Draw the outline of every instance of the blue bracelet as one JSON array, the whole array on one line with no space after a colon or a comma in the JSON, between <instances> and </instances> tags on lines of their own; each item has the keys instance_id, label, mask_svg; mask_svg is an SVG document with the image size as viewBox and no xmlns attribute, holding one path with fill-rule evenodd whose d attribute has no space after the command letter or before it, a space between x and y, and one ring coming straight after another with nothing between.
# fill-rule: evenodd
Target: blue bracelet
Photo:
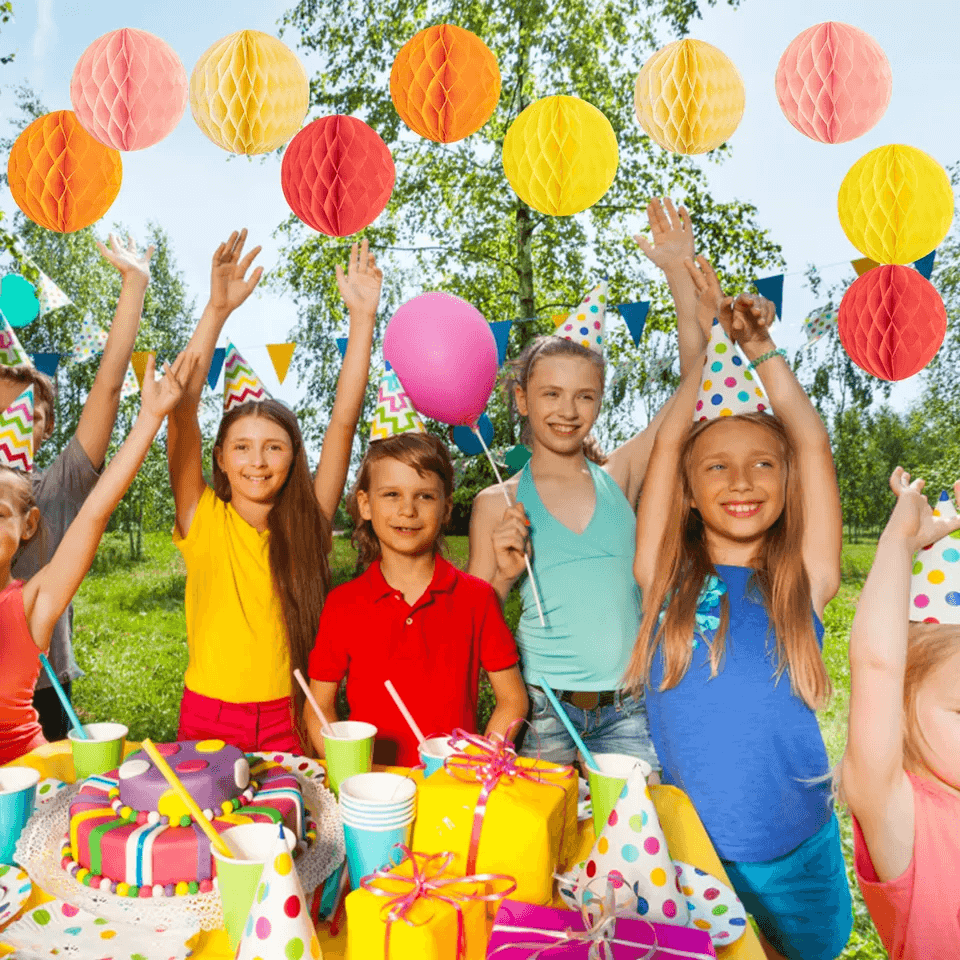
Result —
<instances>
[{"instance_id":1,"label":"blue bracelet","mask_svg":"<svg viewBox=\"0 0 960 960\"><path fill-rule=\"evenodd\" d=\"M783 348L779 348L768 352L758 357L748 364L748 370L753 370L762 363L776 356L780 356L786 358L788 352Z\"/></svg>"}]
</instances>

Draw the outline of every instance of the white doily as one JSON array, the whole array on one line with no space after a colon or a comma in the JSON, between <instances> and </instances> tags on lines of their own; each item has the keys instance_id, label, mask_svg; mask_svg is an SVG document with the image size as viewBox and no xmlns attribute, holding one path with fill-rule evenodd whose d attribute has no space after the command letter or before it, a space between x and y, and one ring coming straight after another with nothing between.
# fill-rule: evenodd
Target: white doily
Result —
<instances>
[{"instance_id":1,"label":"white doily","mask_svg":"<svg viewBox=\"0 0 960 960\"><path fill-rule=\"evenodd\" d=\"M159 928L179 925L187 914L196 919L203 930L214 930L223 925L220 897L216 889L203 894L155 898L125 898L85 886L62 869L60 850L68 830L70 802L81 785L70 785L53 799L37 809L24 829L16 846L15 858L28 872L32 881L53 897L63 899L90 912L115 921L146 924ZM317 826L317 839L309 849L297 856L295 861L303 888L308 897L343 861L345 853L342 826L336 799L320 782L298 775L305 804Z\"/></svg>"}]
</instances>

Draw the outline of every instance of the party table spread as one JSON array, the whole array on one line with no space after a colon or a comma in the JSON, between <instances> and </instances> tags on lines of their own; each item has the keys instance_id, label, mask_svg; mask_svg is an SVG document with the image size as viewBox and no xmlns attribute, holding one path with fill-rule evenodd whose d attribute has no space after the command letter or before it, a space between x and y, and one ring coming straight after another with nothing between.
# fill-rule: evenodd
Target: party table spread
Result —
<instances>
[{"instance_id":1,"label":"party table spread","mask_svg":"<svg viewBox=\"0 0 960 960\"><path fill-rule=\"evenodd\" d=\"M651 792L673 858L693 865L726 882L728 878L714 849L688 798L680 791L670 786L656 786ZM71 783L76 780L70 744L67 740L43 746L10 764L35 768L45 778L50 777ZM192 949L191 960L233 960L225 930L200 931L188 944ZM718 960L764 960L764 953L752 928L748 925L743 936L731 946L717 948ZM316 929L325 960L346 960L347 932L345 921L336 937L330 936L330 924L324 921ZM578 849L574 862L585 859L592 849L595 838L592 819L578 823ZM52 898L35 886L18 916ZM13 950L3 944L3 933L0 929L0 957L9 955ZM126 754L139 749L139 744L127 743ZM408 771L397 768L387 768L403 774ZM554 906L563 906L562 901L557 897Z\"/></svg>"}]
</instances>

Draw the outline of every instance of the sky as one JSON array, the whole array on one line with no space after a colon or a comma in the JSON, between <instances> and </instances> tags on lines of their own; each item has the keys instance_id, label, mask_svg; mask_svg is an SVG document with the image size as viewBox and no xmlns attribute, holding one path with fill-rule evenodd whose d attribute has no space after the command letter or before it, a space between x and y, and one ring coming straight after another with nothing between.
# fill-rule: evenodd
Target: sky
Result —
<instances>
[{"instance_id":1,"label":"sky","mask_svg":"<svg viewBox=\"0 0 960 960\"><path fill-rule=\"evenodd\" d=\"M777 341L792 348L805 341L800 324L813 304L801 278L808 264L820 265L827 284L850 276L849 260L861 256L843 234L836 212L836 194L847 169L868 150L887 143L905 143L922 149L943 165L960 160L960 125L957 121L956 94L960 72L960 5L953 0L929 0L909 10L902 2L838 0L742 0L736 10L722 2L712 9L702 2L703 20L693 23L690 35L719 47L734 61L745 82L747 110L731 141L732 155L721 165L699 157L717 198L749 200L758 208L758 220L781 245L787 263L783 318ZM167 231L199 314L206 297L210 255L233 228L245 225L264 250L258 261L269 270L277 264L277 243L272 234L289 213L280 188L280 159L232 158L202 135L188 110L172 134L153 148L123 155L123 183L119 197L96 230L102 236L113 221L125 223L137 236L150 218L159 221ZM14 64L0 68L0 124L16 114L14 87L27 81L51 110L70 108L69 83L74 64L91 41L110 30L131 26L158 34L176 50L189 74L204 51L217 40L241 28L277 34L279 20L293 0L233 0L229 3L175 0L151 4L120 3L115 0L14 0L15 21L0 32L0 52L17 51ZM894 78L890 107L875 128L855 141L839 145L820 145L797 132L781 113L774 92L774 76L781 53L799 32L823 20L842 20L869 32L887 53ZM225 330L278 397L292 403L299 393L293 374L279 387L262 344L285 341L296 320L293 304L261 286L257 298L232 316ZM916 395L918 377L895 388L894 403L900 407ZM323 57L298 51L309 76L323 68ZM11 213L14 204L8 190L1 191L0 206ZM296 38L288 32L284 41L294 47Z\"/></svg>"}]
</instances>

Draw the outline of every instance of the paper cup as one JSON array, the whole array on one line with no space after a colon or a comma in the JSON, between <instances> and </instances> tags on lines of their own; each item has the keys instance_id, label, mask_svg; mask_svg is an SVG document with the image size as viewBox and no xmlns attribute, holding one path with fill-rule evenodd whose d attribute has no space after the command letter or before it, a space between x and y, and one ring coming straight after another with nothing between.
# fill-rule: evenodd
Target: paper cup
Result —
<instances>
[{"instance_id":1,"label":"paper cup","mask_svg":"<svg viewBox=\"0 0 960 960\"><path fill-rule=\"evenodd\" d=\"M644 776L648 777L652 771L649 764L637 758L619 754L594 754L594 761L599 769L587 768L593 816L595 835L599 837L607 820L626 784L627 779L635 767L640 766L644 768Z\"/></svg>"},{"instance_id":2,"label":"paper cup","mask_svg":"<svg viewBox=\"0 0 960 960\"><path fill-rule=\"evenodd\" d=\"M412 817L407 823L384 828L358 827L344 821L343 828L351 890L359 887L361 879L381 868L388 868L399 863L401 854L393 849L398 842L409 846L413 822Z\"/></svg>"},{"instance_id":3,"label":"paper cup","mask_svg":"<svg viewBox=\"0 0 960 960\"><path fill-rule=\"evenodd\" d=\"M24 767L0 767L0 863L10 864L14 863L14 852L16 844L35 807L37 785L42 777L36 769Z\"/></svg>"},{"instance_id":4,"label":"paper cup","mask_svg":"<svg viewBox=\"0 0 960 960\"><path fill-rule=\"evenodd\" d=\"M374 822L388 820L415 815L416 806L413 802L399 807L387 808L380 810L370 810L356 809L340 804L341 817L350 819L356 822Z\"/></svg>"},{"instance_id":5,"label":"paper cup","mask_svg":"<svg viewBox=\"0 0 960 960\"><path fill-rule=\"evenodd\" d=\"M333 736L324 733L323 737L329 787L335 795L339 796L339 788L342 781L357 774L366 773L371 770L374 739L378 729L372 724L356 721L339 721L331 725Z\"/></svg>"},{"instance_id":6,"label":"paper cup","mask_svg":"<svg viewBox=\"0 0 960 960\"><path fill-rule=\"evenodd\" d=\"M121 723L93 723L82 726L90 740L81 740L73 729L68 731L68 737L72 745L76 781L119 768L122 761L125 739L129 729Z\"/></svg>"},{"instance_id":7,"label":"paper cup","mask_svg":"<svg viewBox=\"0 0 960 960\"><path fill-rule=\"evenodd\" d=\"M363 773L341 780L341 790L344 795L343 802L353 808L373 810L398 806L411 802L416 796L416 782L410 778L395 774L379 773Z\"/></svg>"},{"instance_id":8,"label":"paper cup","mask_svg":"<svg viewBox=\"0 0 960 960\"><path fill-rule=\"evenodd\" d=\"M221 835L236 857L227 858L211 847L215 861L217 885L222 905L225 926L231 946L231 955L237 950L263 869L275 852L278 838L278 825L271 823L253 823L240 825L227 829ZM296 839L292 831L284 827L284 837L291 852L296 847Z\"/></svg>"},{"instance_id":9,"label":"paper cup","mask_svg":"<svg viewBox=\"0 0 960 960\"><path fill-rule=\"evenodd\" d=\"M443 767L444 760L455 753L457 749L449 743L449 737L436 737L425 740L420 746L419 751L420 760L425 765L424 777L428 777Z\"/></svg>"},{"instance_id":10,"label":"paper cup","mask_svg":"<svg viewBox=\"0 0 960 960\"><path fill-rule=\"evenodd\" d=\"M374 828L383 828L407 823L415 819L416 813L414 809L410 808L406 810L383 814L357 814L341 807L341 822L350 823L355 826L368 826Z\"/></svg>"}]
</instances>

